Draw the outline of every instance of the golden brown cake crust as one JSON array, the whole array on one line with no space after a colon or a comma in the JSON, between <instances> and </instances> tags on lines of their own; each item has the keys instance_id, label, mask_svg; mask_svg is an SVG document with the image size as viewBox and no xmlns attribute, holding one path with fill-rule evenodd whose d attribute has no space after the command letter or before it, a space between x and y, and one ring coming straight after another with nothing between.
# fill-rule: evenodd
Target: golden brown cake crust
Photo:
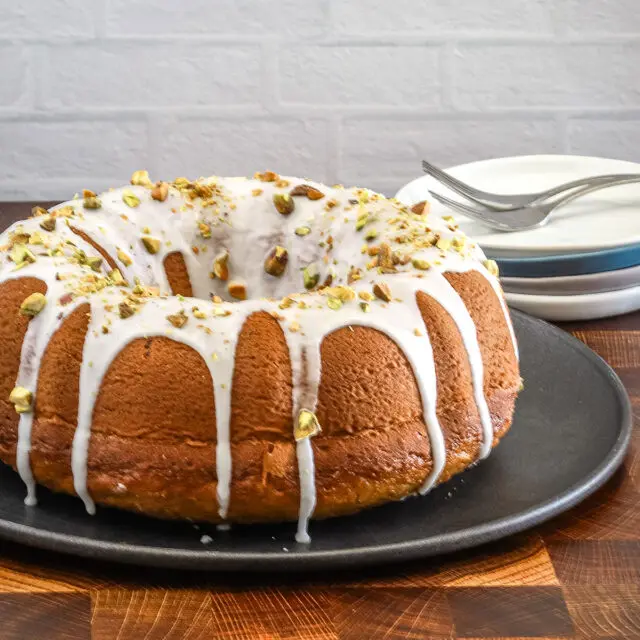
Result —
<instances>
[{"instance_id":1,"label":"golden brown cake crust","mask_svg":"<svg viewBox=\"0 0 640 640\"><path fill-rule=\"evenodd\" d=\"M428 206L409 207L362 189L332 188L266 172L252 180L210 179L152 184L146 172L135 172L130 187L98 195L89 192L49 213L43 210L3 234L0 258L0 459L20 470L32 497L34 481L56 491L79 495L90 510L93 502L165 518L241 522L299 520L301 533L308 517L322 518L349 513L409 496L466 469L496 446L511 424L520 376L509 318L496 277L497 269L450 219L428 215Z\"/></svg>"},{"instance_id":2,"label":"golden brown cake crust","mask_svg":"<svg viewBox=\"0 0 640 640\"><path fill-rule=\"evenodd\" d=\"M201 356L188 346L163 337L134 340L119 353L104 379L94 410L88 465L89 491L96 502L166 518L187 518L219 522L216 488L216 421L212 382ZM353 327L333 331L322 343L322 372L317 413L324 430L313 441L316 470L317 504L315 516L320 518L350 513L416 492L432 467L431 453L414 374L403 352L389 337L368 327ZM229 519L235 521L294 520L298 514L300 493L292 423L291 370L285 338L275 318L260 311L246 320L237 345L233 383L231 429L233 472ZM34 424L31 462L37 482L55 490L74 493L70 454L77 416L80 366L89 310L88 304L77 309L54 335L42 361ZM438 380L437 414L447 442L447 463L440 482L465 469L478 455L482 429L472 393L472 381L459 330L437 301L420 292L416 298L433 346ZM508 328L497 296L481 274L471 272L446 276L461 296L476 324L485 367L485 393L493 421L496 444L508 429L520 380ZM43 284L19 280L2 285L0 347L7 354L5 382L18 370L20 335L14 326L2 331L26 293ZM0 424L3 459L13 465L17 419L12 407L5 406Z\"/></svg>"}]
</instances>

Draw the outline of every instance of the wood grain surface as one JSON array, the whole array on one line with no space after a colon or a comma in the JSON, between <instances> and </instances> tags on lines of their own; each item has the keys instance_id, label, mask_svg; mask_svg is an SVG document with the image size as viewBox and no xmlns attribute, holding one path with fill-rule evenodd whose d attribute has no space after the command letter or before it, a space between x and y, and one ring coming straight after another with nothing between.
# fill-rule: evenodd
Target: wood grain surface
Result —
<instances>
[{"instance_id":1,"label":"wood grain surface","mask_svg":"<svg viewBox=\"0 0 640 640\"><path fill-rule=\"evenodd\" d=\"M37 550L0 541L0 640L32 640L189 639L266 640L288 638L335 640L382 638L521 638L640 639L640 312L611 319L562 325L610 363L621 377L633 401L634 431L630 452L622 467L606 486L573 510L526 533L471 551L382 568L326 574L288 575L205 574L112 565ZM0 205L0 228L29 215L30 203Z\"/></svg>"}]
</instances>

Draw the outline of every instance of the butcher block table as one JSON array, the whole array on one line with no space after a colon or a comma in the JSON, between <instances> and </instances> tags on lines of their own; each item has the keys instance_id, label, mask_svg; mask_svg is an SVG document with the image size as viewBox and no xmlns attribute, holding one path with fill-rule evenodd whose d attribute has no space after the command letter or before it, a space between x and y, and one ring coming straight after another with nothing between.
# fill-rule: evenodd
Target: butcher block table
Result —
<instances>
[{"instance_id":1,"label":"butcher block table","mask_svg":"<svg viewBox=\"0 0 640 640\"><path fill-rule=\"evenodd\" d=\"M111 564L42 551L0 541L0 640L25 640L190 639L264 640L286 638L324 639L415 638L640 638L640 312L612 319L563 326L604 358L617 371L631 396L634 415L634 432L630 451L623 465L606 486L573 510L528 532L471 551L390 566L330 573L297 575L196 573ZM0 204L0 228L29 215L31 203Z\"/></svg>"}]
</instances>

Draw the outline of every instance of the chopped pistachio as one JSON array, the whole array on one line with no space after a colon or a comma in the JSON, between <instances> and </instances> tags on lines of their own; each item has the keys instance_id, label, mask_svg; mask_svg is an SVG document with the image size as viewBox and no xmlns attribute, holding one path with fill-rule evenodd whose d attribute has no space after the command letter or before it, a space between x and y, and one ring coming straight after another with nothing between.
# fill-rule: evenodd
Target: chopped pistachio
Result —
<instances>
[{"instance_id":1,"label":"chopped pistachio","mask_svg":"<svg viewBox=\"0 0 640 640\"><path fill-rule=\"evenodd\" d=\"M257 172L253 177L263 182L275 182L279 179L279 175L271 171L267 171L263 173Z\"/></svg>"},{"instance_id":2,"label":"chopped pistachio","mask_svg":"<svg viewBox=\"0 0 640 640\"><path fill-rule=\"evenodd\" d=\"M299 236L305 236L311 233L311 228L307 226L300 226L302 227L297 227L295 230L295 234Z\"/></svg>"},{"instance_id":3,"label":"chopped pistachio","mask_svg":"<svg viewBox=\"0 0 640 640\"><path fill-rule=\"evenodd\" d=\"M175 328L182 328L188 321L188 317L183 309L178 312L179 313L168 315L167 319Z\"/></svg>"},{"instance_id":4,"label":"chopped pistachio","mask_svg":"<svg viewBox=\"0 0 640 640\"><path fill-rule=\"evenodd\" d=\"M29 250L25 244L15 244L12 249L10 253L11 260L18 266L22 266L28 263L32 263L36 261L34 254Z\"/></svg>"},{"instance_id":5,"label":"chopped pistachio","mask_svg":"<svg viewBox=\"0 0 640 640\"><path fill-rule=\"evenodd\" d=\"M362 271L358 268L354 266L352 266L349 271L347 278L348 283L351 284L361 279L362 277Z\"/></svg>"},{"instance_id":6,"label":"chopped pistachio","mask_svg":"<svg viewBox=\"0 0 640 640\"><path fill-rule=\"evenodd\" d=\"M315 414L307 409L301 409L294 429L294 436L296 441L300 441L304 439L313 437L321 432L321 427Z\"/></svg>"},{"instance_id":7,"label":"chopped pistachio","mask_svg":"<svg viewBox=\"0 0 640 640\"><path fill-rule=\"evenodd\" d=\"M198 319L204 319L206 318L206 314L197 307L193 307L192 310L193 315Z\"/></svg>"},{"instance_id":8,"label":"chopped pistachio","mask_svg":"<svg viewBox=\"0 0 640 640\"><path fill-rule=\"evenodd\" d=\"M292 197L288 194L273 194L273 202L276 209L280 214L285 215L289 215L294 211L295 207L295 202Z\"/></svg>"},{"instance_id":9,"label":"chopped pistachio","mask_svg":"<svg viewBox=\"0 0 640 640\"><path fill-rule=\"evenodd\" d=\"M367 291L361 291L358 293L358 297L362 300L366 301L370 301L374 299L374 298L373 294Z\"/></svg>"},{"instance_id":10,"label":"chopped pistachio","mask_svg":"<svg viewBox=\"0 0 640 640\"><path fill-rule=\"evenodd\" d=\"M152 188L151 195L152 199L163 202L168 197L169 187L166 182L159 182Z\"/></svg>"},{"instance_id":11,"label":"chopped pistachio","mask_svg":"<svg viewBox=\"0 0 640 640\"><path fill-rule=\"evenodd\" d=\"M36 292L28 296L22 303L20 307L20 314L29 317L34 317L42 311L46 305L46 297L41 293Z\"/></svg>"},{"instance_id":12,"label":"chopped pistachio","mask_svg":"<svg viewBox=\"0 0 640 640\"><path fill-rule=\"evenodd\" d=\"M118 306L120 318L125 319L130 317L134 315L135 311L134 307L130 304L126 302L121 302Z\"/></svg>"},{"instance_id":13,"label":"chopped pistachio","mask_svg":"<svg viewBox=\"0 0 640 640\"><path fill-rule=\"evenodd\" d=\"M483 263L484 266L491 275L495 277L499 277L499 269L498 265L496 261L491 259L486 259Z\"/></svg>"},{"instance_id":14,"label":"chopped pistachio","mask_svg":"<svg viewBox=\"0 0 640 640\"><path fill-rule=\"evenodd\" d=\"M27 244L30 238L30 234L22 230L18 230L20 231L10 233L10 237L9 246L12 247L18 244Z\"/></svg>"},{"instance_id":15,"label":"chopped pistachio","mask_svg":"<svg viewBox=\"0 0 640 640\"><path fill-rule=\"evenodd\" d=\"M376 229L373 228L368 230L365 234L365 240L370 241L374 240L378 237L378 233Z\"/></svg>"},{"instance_id":16,"label":"chopped pistachio","mask_svg":"<svg viewBox=\"0 0 640 640\"><path fill-rule=\"evenodd\" d=\"M59 208L54 211L53 215L57 217L65 217L67 218L74 217L75 213L74 209L71 205L67 205Z\"/></svg>"},{"instance_id":17,"label":"chopped pistachio","mask_svg":"<svg viewBox=\"0 0 640 640\"><path fill-rule=\"evenodd\" d=\"M353 288L346 286L335 286L337 287L332 287L322 290L327 295L336 298L343 302L346 302L354 300L356 296L355 290Z\"/></svg>"},{"instance_id":18,"label":"chopped pistachio","mask_svg":"<svg viewBox=\"0 0 640 640\"><path fill-rule=\"evenodd\" d=\"M392 298L391 292L389 287L386 283L380 282L382 283L374 283L373 288L373 294L378 298L386 302L391 302Z\"/></svg>"},{"instance_id":19,"label":"chopped pistachio","mask_svg":"<svg viewBox=\"0 0 640 640\"><path fill-rule=\"evenodd\" d=\"M465 247L467 242L467 238L464 236L455 236L452 240L453 247L460 251L461 250Z\"/></svg>"},{"instance_id":20,"label":"chopped pistachio","mask_svg":"<svg viewBox=\"0 0 640 640\"><path fill-rule=\"evenodd\" d=\"M421 270L426 270L430 269L431 265L429 261L424 259L414 258L412 260L412 264L414 268Z\"/></svg>"},{"instance_id":21,"label":"chopped pistachio","mask_svg":"<svg viewBox=\"0 0 640 640\"><path fill-rule=\"evenodd\" d=\"M273 276L278 277L282 276L287 267L288 259L288 252L283 246L275 246L264 261L264 268L265 272Z\"/></svg>"},{"instance_id":22,"label":"chopped pistachio","mask_svg":"<svg viewBox=\"0 0 640 640\"><path fill-rule=\"evenodd\" d=\"M451 247L451 240L446 238L441 237L436 241L436 246L443 251L448 251Z\"/></svg>"},{"instance_id":23,"label":"chopped pistachio","mask_svg":"<svg viewBox=\"0 0 640 640\"><path fill-rule=\"evenodd\" d=\"M78 263L83 265L86 264L87 258L86 254L83 250L79 249L76 248L73 253L73 259Z\"/></svg>"},{"instance_id":24,"label":"chopped pistachio","mask_svg":"<svg viewBox=\"0 0 640 640\"><path fill-rule=\"evenodd\" d=\"M327 303L328 307L334 310L338 310L343 306L343 302L338 298L334 297L330 297L327 299Z\"/></svg>"},{"instance_id":25,"label":"chopped pistachio","mask_svg":"<svg viewBox=\"0 0 640 640\"><path fill-rule=\"evenodd\" d=\"M123 202L130 208L135 208L139 206L140 200L137 195L135 195L132 191L127 190L123 192L122 197Z\"/></svg>"},{"instance_id":26,"label":"chopped pistachio","mask_svg":"<svg viewBox=\"0 0 640 640\"><path fill-rule=\"evenodd\" d=\"M356 230L358 231L362 230L367 223L369 219L369 214L367 213L363 213L358 216L356 222Z\"/></svg>"},{"instance_id":27,"label":"chopped pistachio","mask_svg":"<svg viewBox=\"0 0 640 640\"><path fill-rule=\"evenodd\" d=\"M221 308L216 307L213 311L213 315L219 317L223 317L231 315L231 311Z\"/></svg>"},{"instance_id":28,"label":"chopped pistachio","mask_svg":"<svg viewBox=\"0 0 640 640\"><path fill-rule=\"evenodd\" d=\"M34 217L38 217L48 215L48 211L44 208L39 206L34 206L32 209L32 216Z\"/></svg>"},{"instance_id":29,"label":"chopped pistachio","mask_svg":"<svg viewBox=\"0 0 640 640\"><path fill-rule=\"evenodd\" d=\"M229 276L228 262L229 258L229 253L225 250L214 259L213 266L213 275L224 281L228 280Z\"/></svg>"},{"instance_id":30,"label":"chopped pistachio","mask_svg":"<svg viewBox=\"0 0 640 640\"><path fill-rule=\"evenodd\" d=\"M370 310L370 304L367 302L362 301L359 304L360 307L363 312L368 313Z\"/></svg>"},{"instance_id":31,"label":"chopped pistachio","mask_svg":"<svg viewBox=\"0 0 640 640\"><path fill-rule=\"evenodd\" d=\"M86 257L86 264L94 271L100 271L103 262L103 258L99 257L92 257Z\"/></svg>"},{"instance_id":32,"label":"chopped pistachio","mask_svg":"<svg viewBox=\"0 0 640 640\"><path fill-rule=\"evenodd\" d=\"M303 279L304 285L307 290L313 289L317 285L319 281L320 275L315 265L311 264L303 269Z\"/></svg>"},{"instance_id":33,"label":"chopped pistachio","mask_svg":"<svg viewBox=\"0 0 640 640\"><path fill-rule=\"evenodd\" d=\"M141 240L146 250L151 254L157 254L161 247L161 241L155 238L148 236L142 236Z\"/></svg>"},{"instance_id":34,"label":"chopped pistachio","mask_svg":"<svg viewBox=\"0 0 640 640\"><path fill-rule=\"evenodd\" d=\"M229 283L228 288L229 294L234 298L240 300L246 300L247 296L247 291L246 286L244 283L237 281L233 281Z\"/></svg>"},{"instance_id":35,"label":"chopped pistachio","mask_svg":"<svg viewBox=\"0 0 640 640\"><path fill-rule=\"evenodd\" d=\"M126 266L131 266L132 264L132 259L125 253L120 249L117 249L117 258Z\"/></svg>"},{"instance_id":36,"label":"chopped pistachio","mask_svg":"<svg viewBox=\"0 0 640 640\"><path fill-rule=\"evenodd\" d=\"M34 245L40 245L44 243L44 239L42 233L41 233L37 231L33 233L32 233L29 239L29 244Z\"/></svg>"},{"instance_id":37,"label":"chopped pistachio","mask_svg":"<svg viewBox=\"0 0 640 640\"><path fill-rule=\"evenodd\" d=\"M92 191L88 190L83 190L83 207L87 209L101 209L101 202L96 193Z\"/></svg>"},{"instance_id":38,"label":"chopped pistachio","mask_svg":"<svg viewBox=\"0 0 640 640\"><path fill-rule=\"evenodd\" d=\"M378 265L382 268L384 272L396 272L393 252L389 243L381 243L379 247L378 254Z\"/></svg>"},{"instance_id":39,"label":"chopped pistachio","mask_svg":"<svg viewBox=\"0 0 640 640\"><path fill-rule=\"evenodd\" d=\"M46 231L51 232L55 231L56 225L56 219L53 217L45 217L40 223L40 227Z\"/></svg>"},{"instance_id":40,"label":"chopped pistachio","mask_svg":"<svg viewBox=\"0 0 640 640\"><path fill-rule=\"evenodd\" d=\"M149 177L148 171L144 170L136 170L132 175L130 181L132 185L148 187L152 187L152 183Z\"/></svg>"},{"instance_id":41,"label":"chopped pistachio","mask_svg":"<svg viewBox=\"0 0 640 640\"><path fill-rule=\"evenodd\" d=\"M122 286L126 283L119 269L115 268L109 273L109 277L113 284L117 286Z\"/></svg>"},{"instance_id":42,"label":"chopped pistachio","mask_svg":"<svg viewBox=\"0 0 640 640\"><path fill-rule=\"evenodd\" d=\"M427 201L422 201L415 204L411 207L411 211L415 214L420 215L424 215L428 213L430 206Z\"/></svg>"},{"instance_id":43,"label":"chopped pistachio","mask_svg":"<svg viewBox=\"0 0 640 640\"><path fill-rule=\"evenodd\" d=\"M199 222L198 224L199 232L201 236L203 239L207 239L211 238L212 234L210 225L207 224L203 222Z\"/></svg>"},{"instance_id":44,"label":"chopped pistachio","mask_svg":"<svg viewBox=\"0 0 640 640\"><path fill-rule=\"evenodd\" d=\"M9 398L10 402L14 405L15 411L20 414L32 411L33 393L24 387L16 386L11 392Z\"/></svg>"},{"instance_id":45,"label":"chopped pistachio","mask_svg":"<svg viewBox=\"0 0 640 640\"><path fill-rule=\"evenodd\" d=\"M290 192L290 196L306 196L310 200L318 200L324 197L325 194L311 185L301 184L293 188Z\"/></svg>"}]
</instances>

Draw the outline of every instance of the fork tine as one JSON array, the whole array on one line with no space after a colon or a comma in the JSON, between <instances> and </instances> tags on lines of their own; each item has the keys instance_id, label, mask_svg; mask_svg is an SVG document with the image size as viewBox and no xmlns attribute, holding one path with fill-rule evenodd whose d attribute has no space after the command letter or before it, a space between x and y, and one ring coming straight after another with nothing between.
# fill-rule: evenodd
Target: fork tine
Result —
<instances>
[{"instance_id":1,"label":"fork tine","mask_svg":"<svg viewBox=\"0 0 640 640\"><path fill-rule=\"evenodd\" d=\"M498 211L508 210L514 207L514 203L507 201L508 196L504 196L483 192L455 178L446 172L423 160L422 163L423 171L459 195L476 204ZM489 200L488 195L502 200Z\"/></svg>"},{"instance_id":2,"label":"fork tine","mask_svg":"<svg viewBox=\"0 0 640 640\"><path fill-rule=\"evenodd\" d=\"M468 185L454 178L445 172L423 160L422 165L424 172L430 175L447 186L453 191L475 202L479 202L471 193L472 188Z\"/></svg>"},{"instance_id":3,"label":"fork tine","mask_svg":"<svg viewBox=\"0 0 640 640\"><path fill-rule=\"evenodd\" d=\"M442 204L468 217L470 217L490 226L506 231L512 231L513 229L510 225L501 220L499 220L490 215L490 210L487 210L486 213L475 208L432 191L430 193L433 198Z\"/></svg>"}]
</instances>

